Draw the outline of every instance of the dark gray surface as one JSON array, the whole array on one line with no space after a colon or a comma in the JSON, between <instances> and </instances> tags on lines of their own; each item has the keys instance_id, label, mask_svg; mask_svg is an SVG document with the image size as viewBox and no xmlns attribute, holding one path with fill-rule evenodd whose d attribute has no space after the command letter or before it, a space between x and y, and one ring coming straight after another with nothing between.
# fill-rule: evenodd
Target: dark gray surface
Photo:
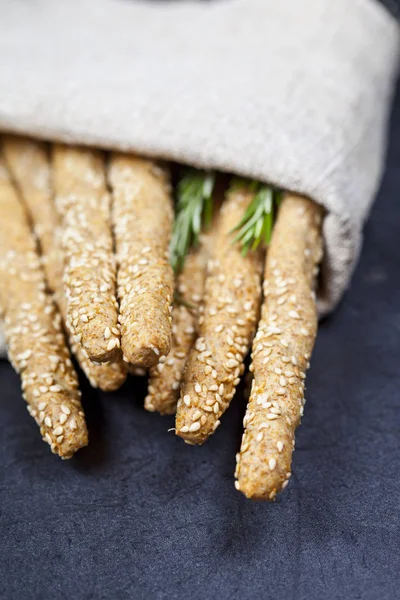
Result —
<instances>
[{"instance_id":1,"label":"dark gray surface","mask_svg":"<svg viewBox=\"0 0 400 600\"><path fill-rule=\"evenodd\" d=\"M118 393L107 395L83 388L92 443L73 460L64 463L49 453L21 399L18 378L7 363L0 363L0 596L1 600L178 599L300 599L393 600L399 597L400 575L400 474L400 99L398 95L391 127L391 142L387 171L379 197L365 232L365 248L350 291L335 315L321 325L308 382L307 403L303 424L298 433L292 480L286 492L275 504L255 504L245 500L233 487L234 457L240 442L243 401L236 397L215 436L202 448L188 447L167 431L174 420L143 412L143 385L133 379Z\"/></svg>"}]
</instances>

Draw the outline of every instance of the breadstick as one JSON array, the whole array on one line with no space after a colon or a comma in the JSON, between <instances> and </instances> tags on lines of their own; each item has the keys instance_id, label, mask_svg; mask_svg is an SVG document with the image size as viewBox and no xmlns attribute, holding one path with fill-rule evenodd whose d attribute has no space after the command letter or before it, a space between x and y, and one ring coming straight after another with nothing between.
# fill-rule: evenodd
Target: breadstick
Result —
<instances>
[{"instance_id":1,"label":"breadstick","mask_svg":"<svg viewBox=\"0 0 400 600\"><path fill-rule=\"evenodd\" d=\"M305 373L313 347L317 330L317 317L314 292L315 280L322 254L321 231L321 209L307 198L287 194L282 203L274 229L266 263L262 315L253 344L251 369L254 373L251 393L244 421L245 430L240 452L237 456L236 487L249 498L274 500L276 493L286 488L290 474L295 430L303 413Z\"/></svg>"},{"instance_id":2,"label":"breadstick","mask_svg":"<svg viewBox=\"0 0 400 600\"><path fill-rule=\"evenodd\" d=\"M168 261L168 249L171 232L173 213L169 182L164 171L150 161L133 156L112 153L109 170L109 177L113 195L113 221L118 269L117 281L120 306L121 341L124 361L140 367L151 367L170 352L172 334L171 323L171 306L173 290L173 273Z\"/></svg>"},{"instance_id":3,"label":"breadstick","mask_svg":"<svg viewBox=\"0 0 400 600\"><path fill-rule=\"evenodd\" d=\"M6 170L4 163L0 157L0 209L2 216L0 223L0 272L2 283L0 290L0 305L8 345L9 357L16 371L21 375L23 395L28 403L28 410L39 425L42 436L50 445L53 452L64 458L69 458L80 448L88 444L87 429L81 405L77 377L70 359L61 328L61 318L52 302L50 295L46 293L44 276L25 212Z\"/></svg>"},{"instance_id":4,"label":"breadstick","mask_svg":"<svg viewBox=\"0 0 400 600\"><path fill-rule=\"evenodd\" d=\"M25 138L6 136L3 140L3 152L9 169L28 209L33 227L40 244L42 255L42 260L49 289L53 294L65 323L67 319L67 305L63 287L63 251L61 245L59 216L52 198L50 168L46 147L43 143ZM112 391L119 388L124 382L126 378L126 370L121 360L111 364L104 363L100 365L95 365L84 355L82 347L74 341L74 336L70 335L69 340L72 351L76 356L79 363L93 387L98 387L104 391Z\"/></svg>"},{"instance_id":5,"label":"breadstick","mask_svg":"<svg viewBox=\"0 0 400 600\"><path fill-rule=\"evenodd\" d=\"M229 192L221 209L207 276L204 298L204 313L199 322L199 336L189 355L182 382L181 397L177 404L176 433L190 443L201 444L213 433L220 423L220 418L229 405L244 368L243 362L249 348L255 329L261 301L261 291L262 251L251 252L243 256L239 244L233 244L231 233L233 228L242 217L255 195L244 187Z\"/></svg>"},{"instance_id":6,"label":"breadstick","mask_svg":"<svg viewBox=\"0 0 400 600\"><path fill-rule=\"evenodd\" d=\"M49 160L46 144L42 142L20 137L5 136L1 139L4 158L17 188L22 196L30 217L33 229L40 244L42 260L49 289L55 294L62 286L63 265L60 259L60 247L56 243L60 235L60 224L58 215L51 197L52 193Z\"/></svg>"},{"instance_id":7,"label":"breadstick","mask_svg":"<svg viewBox=\"0 0 400 600\"><path fill-rule=\"evenodd\" d=\"M106 187L103 155L98 151L58 145L54 145L53 150L54 185L56 205L63 222L63 247L65 254L64 286L67 299L67 321L69 329L90 359L99 362L114 360L120 355L120 333L118 321L118 306L115 295L116 289L116 271L110 217L110 197Z\"/></svg>"},{"instance_id":8,"label":"breadstick","mask_svg":"<svg viewBox=\"0 0 400 600\"><path fill-rule=\"evenodd\" d=\"M174 414L179 396L180 385L184 368L191 348L196 338L198 327L199 311L203 297L205 280L208 251L206 240L207 235L203 235L200 247L191 252L187 257L182 272L178 275L177 286L178 297L173 308L172 317L172 343L169 355L161 358L159 363L150 369L150 374L148 390L148 394L145 400L145 408L152 412L157 411L163 414Z\"/></svg>"}]
</instances>

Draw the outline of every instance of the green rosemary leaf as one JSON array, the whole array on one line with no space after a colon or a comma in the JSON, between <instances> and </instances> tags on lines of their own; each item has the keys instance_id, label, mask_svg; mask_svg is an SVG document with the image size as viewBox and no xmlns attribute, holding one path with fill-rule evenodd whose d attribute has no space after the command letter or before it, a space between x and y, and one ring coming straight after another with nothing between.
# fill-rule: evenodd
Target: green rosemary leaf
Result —
<instances>
[{"instance_id":1,"label":"green rosemary leaf","mask_svg":"<svg viewBox=\"0 0 400 600\"><path fill-rule=\"evenodd\" d=\"M234 178L231 184L230 190L237 190L243 188L254 193L254 197L241 219L231 232L236 234L233 238L232 243L240 243L242 247L242 254L246 255L249 250L256 250L261 244L268 245L270 241L272 232L275 210L279 205L281 201L281 192L273 189L269 186L255 181L251 181L241 178Z\"/></svg>"},{"instance_id":2,"label":"green rosemary leaf","mask_svg":"<svg viewBox=\"0 0 400 600\"><path fill-rule=\"evenodd\" d=\"M191 169L187 169L178 184L177 191L177 199L175 219L171 238L170 249L170 261L174 270L178 272L182 269L186 257L191 247L196 246L198 243L200 234L203 227L207 227L210 223L212 218L212 195L215 183L215 177L214 173Z\"/></svg>"}]
</instances>

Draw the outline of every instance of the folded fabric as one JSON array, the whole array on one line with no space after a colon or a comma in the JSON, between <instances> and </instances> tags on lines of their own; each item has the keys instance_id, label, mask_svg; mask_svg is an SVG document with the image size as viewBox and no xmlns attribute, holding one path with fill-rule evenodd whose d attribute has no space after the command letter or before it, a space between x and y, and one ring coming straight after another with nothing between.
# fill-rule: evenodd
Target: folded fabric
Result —
<instances>
[{"instance_id":1,"label":"folded fabric","mask_svg":"<svg viewBox=\"0 0 400 600\"><path fill-rule=\"evenodd\" d=\"M237 173L308 195L327 209L324 225L325 254L318 297L321 315L335 307L347 286L360 251L363 225L379 184L384 158L388 115L398 59L399 33L398 24L381 5L372 0L307 0L279 3L274 0L222 0L212 3L144 3L132 1L90 0L66 2L62 0L1 1L0 29L0 129L44 138L127 150L202 167Z\"/></svg>"}]
</instances>

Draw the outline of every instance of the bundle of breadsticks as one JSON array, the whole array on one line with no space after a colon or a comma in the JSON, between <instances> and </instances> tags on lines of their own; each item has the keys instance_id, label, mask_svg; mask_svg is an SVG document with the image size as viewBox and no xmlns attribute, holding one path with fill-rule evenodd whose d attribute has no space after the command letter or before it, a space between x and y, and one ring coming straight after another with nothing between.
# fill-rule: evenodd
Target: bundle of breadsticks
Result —
<instances>
[{"instance_id":1,"label":"bundle of breadsticks","mask_svg":"<svg viewBox=\"0 0 400 600\"><path fill-rule=\"evenodd\" d=\"M10 360L21 376L23 395L45 441L61 458L69 458L89 441L72 354L92 385L108 392L122 386L129 372L148 369L149 381L145 409L163 414L176 414L176 434L189 444L202 444L217 430L244 374L246 356L251 352L251 391L244 420L244 432L237 462L235 487L249 498L271 500L289 484L295 431L303 414L305 378L317 330L315 287L322 252L320 207L309 199L255 182L187 169L176 185L176 202L168 166L136 156L2 136L0 160L0 270L2 278L0 307Z\"/></svg>"}]
</instances>

